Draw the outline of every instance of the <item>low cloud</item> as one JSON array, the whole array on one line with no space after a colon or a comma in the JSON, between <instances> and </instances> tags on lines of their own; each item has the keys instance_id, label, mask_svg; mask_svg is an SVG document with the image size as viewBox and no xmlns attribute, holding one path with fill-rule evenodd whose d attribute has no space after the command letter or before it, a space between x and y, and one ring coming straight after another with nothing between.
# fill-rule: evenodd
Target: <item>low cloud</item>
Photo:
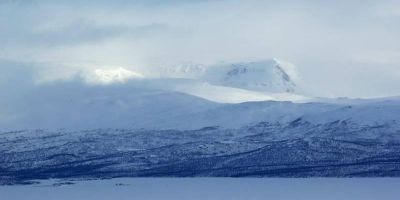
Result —
<instances>
[{"instance_id":1,"label":"low cloud","mask_svg":"<svg viewBox=\"0 0 400 200\"><path fill-rule=\"evenodd\" d=\"M124 0L110 1L64 1L36 0L30 1L0 1L0 59L27 65L38 65L47 67L36 67L33 71L47 80L63 79L78 71L91 70L113 66L123 67L133 71L145 72L157 67L176 65L185 62L204 64L212 64L224 61L256 60L274 57L294 63L310 90L316 95L366 97L396 95L400 94L400 89L397 85L400 62L392 52L400 52L400 26L397 13L398 1L358 1L336 2L285 1L275 2L255 0L245 1L233 0L211 1L128 1ZM375 77L373 86L370 77ZM344 81L342 73L347 75Z\"/></svg>"}]
</instances>

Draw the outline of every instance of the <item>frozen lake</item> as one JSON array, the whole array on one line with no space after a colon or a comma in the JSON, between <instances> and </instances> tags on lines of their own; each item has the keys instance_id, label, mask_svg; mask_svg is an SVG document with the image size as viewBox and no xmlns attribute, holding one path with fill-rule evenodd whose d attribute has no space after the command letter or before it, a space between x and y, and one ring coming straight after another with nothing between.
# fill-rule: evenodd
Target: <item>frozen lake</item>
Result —
<instances>
[{"instance_id":1,"label":"frozen lake","mask_svg":"<svg viewBox=\"0 0 400 200\"><path fill-rule=\"evenodd\" d=\"M0 186L0 200L62 200L66 199L77 200L100 200L107 199L130 200L135 199L146 200L159 199L176 200L180 199L209 200L218 200L222 199L233 200L239 199L248 200L258 199L289 200L343 200L347 199L352 200L376 200L380 199L391 200L398 200L400 196L400 178L354 178L350 179L322 178L300 179L242 178L123 178L121 179L85 181L74 181L56 180L46 181L33 185Z\"/></svg>"}]
</instances>

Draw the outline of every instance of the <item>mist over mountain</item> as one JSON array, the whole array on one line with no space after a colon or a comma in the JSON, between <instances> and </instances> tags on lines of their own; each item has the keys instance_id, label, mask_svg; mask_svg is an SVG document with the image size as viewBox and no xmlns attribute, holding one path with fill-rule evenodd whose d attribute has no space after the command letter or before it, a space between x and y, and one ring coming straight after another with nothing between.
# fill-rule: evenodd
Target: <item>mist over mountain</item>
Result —
<instances>
[{"instance_id":1,"label":"mist over mountain","mask_svg":"<svg viewBox=\"0 0 400 200\"><path fill-rule=\"evenodd\" d=\"M204 81L214 85L218 85L255 91L265 92L286 93L284 92L294 93L296 86L295 79L298 80L299 76L294 65L290 63L277 60L278 59L267 59L263 60L243 62L235 62L231 63L227 62L212 65L192 64L194 63L183 64L175 66L162 68L163 73L159 76L164 77L173 78L194 79Z\"/></svg>"},{"instance_id":2,"label":"mist over mountain","mask_svg":"<svg viewBox=\"0 0 400 200\"><path fill-rule=\"evenodd\" d=\"M382 99L374 101L353 100L331 99L304 96L296 92L300 74L296 74L294 65L274 59L246 62L238 62L209 65L165 66L166 74L152 75L119 67L99 69L91 71L82 71L69 77L50 81L41 81L40 74L31 73L22 65L9 63L11 68L5 76L9 79L3 83L3 97L0 101L2 106L0 121L2 130L27 129L52 129L65 128L75 130L103 128L188 129L199 129L203 127L217 126L227 128L239 128L243 126L256 124L265 121L272 123L288 123L299 118L313 124L330 123L337 121L349 120L360 125L385 124L397 124L396 119L398 112L395 99ZM393 104L387 104L386 101L393 101ZM13 86L11 82L19 84Z\"/></svg>"}]
</instances>

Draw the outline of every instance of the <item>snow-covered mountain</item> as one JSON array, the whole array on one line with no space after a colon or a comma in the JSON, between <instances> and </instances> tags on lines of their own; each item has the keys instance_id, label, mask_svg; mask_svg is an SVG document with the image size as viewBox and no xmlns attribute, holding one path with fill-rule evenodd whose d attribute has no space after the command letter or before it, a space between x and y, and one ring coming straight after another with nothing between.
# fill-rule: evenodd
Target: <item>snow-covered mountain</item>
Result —
<instances>
[{"instance_id":1,"label":"snow-covered mountain","mask_svg":"<svg viewBox=\"0 0 400 200\"><path fill-rule=\"evenodd\" d=\"M202 78L212 84L225 86L239 88L256 91L267 92L274 92L278 93L289 92L295 92L296 85L288 73L286 72L282 63L275 59L271 59L273 60L268 60L252 62L243 62L226 64L209 67Z\"/></svg>"},{"instance_id":2,"label":"snow-covered mountain","mask_svg":"<svg viewBox=\"0 0 400 200\"><path fill-rule=\"evenodd\" d=\"M98 178L136 176L275 176L296 177L319 176L400 176L400 97L372 99L346 99L308 98L291 92L296 88L290 71L276 60L216 66L187 68L183 67L171 72L177 76L147 78L139 73L121 68L97 70L76 79L34 85L27 81L19 83L30 85L23 92L12 94L1 93L7 98L0 99L0 185L35 179L60 178Z\"/></svg>"},{"instance_id":3,"label":"snow-covered mountain","mask_svg":"<svg viewBox=\"0 0 400 200\"><path fill-rule=\"evenodd\" d=\"M39 128L50 129L64 128L76 130L102 128L134 128L157 129L197 129L210 126L218 126L226 128L239 128L243 126L256 124L260 122L279 123L286 123L300 118L312 124L322 124L345 120L360 125L370 125L397 124L400 117L400 101L396 99L382 99L378 101L353 103L331 103L315 102L295 103L287 101L278 101L274 99L240 103L221 103L198 97L210 95L207 98L218 98L218 92L228 95L232 92L242 91L236 95L250 95L244 90L205 85L201 83L194 83L188 86L186 93L181 92L189 82L183 79L180 88L172 89L178 85L174 79L171 84L166 80L158 80L159 82L137 79L122 84L100 85L91 85L63 82L39 87L14 100L12 106L7 107L3 104L2 114L9 117L1 121L1 130L26 129L35 129ZM199 88L195 89L195 84L199 84ZM197 96L189 94L198 92ZM164 87L161 91L159 84Z\"/></svg>"},{"instance_id":4,"label":"snow-covered mountain","mask_svg":"<svg viewBox=\"0 0 400 200\"><path fill-rule=\"evenodd\" d=\"M106 93L97 91L89 102L75 102L68 112L56 110L59 104L45 106L38 104L37 114L26 118L34 125L39 126L45 123L58 126L73 125L75 129L55 129L45 130L35 129L0 132L0 184L28 183L32 179L72 178L155 177L173 176L178 177L211 176L228 177L353 177L400 176L400 98L391 98L367 101L353 100L350 104L340 103L298 103L270 101L235 104L219 104L182 94L138 91L140 97L115 97L116 101L98 98ZM116 128L103 128L112 125Z\"/></svg>"},{"instance_id":5,"label":"snow-covered mountain","mask_svg":"<svg viewBox=\"0 0 400 200\"><path fill-rule=\"evenodd\" d=\"M186 63L169 67L164 67L160 68L161 74L157 75L163 78L170 78L193 79L205 82L212 85L243 89L251 91L271 93L291 93L295 92L296 88L295 80L297 76L294 65L287 62L276 60L278 59L268 59L266 60L260 60L244 62L223 63L205 66L200 64Z\"/></svg>"},{"instance_id":6,"label":"snow-covered mountain","mask_svg":"<svg viewBox=\"0 0 400 200\"><path fill-rule=\"evenodd\" d=\"M119 67L110 68L110 67L96 69L92 71L88 71L79 75L88 83L96 85L122 84L128 81L130 86L133 80L137 88L178 92L206 99L210 101L221 103L240 103L252 101L264 101L268 100L302 102L309 102L311 98L294 93L295 85L294 80L297 75L294 69L295 67L289 63L283 62L275 59L261 61L230 63L231 64L206 65L187 63L171 66L165 66L158 68L152 73L142 73Z\"/></svg>"},{"instance_id":7,"label":"snow-covered mountain","mask_svg":"<svg viewBox=\"0 0 400 200\"><path fill-rule=\"evenodd\" d=\"M26 130L0 133L0 184L27 183L31 180L57 178L79 178L148 177L309 177L357 177L400 176L400 127L395 123L360 124L357 120L349 119L316 124L305 118L299 118L292 121L282 122L272 122L267 119L259 123L238 128L205 127L197 130L177 130L99 129L78 131L56 130ZM232 115L229 119L241 118L246 119L247 107L240 107L236 112L226 113ZM321 109L322 105L308 105L310 110L317 109L329 115L332 108ZM189 119L182 119L181 124L193 122ZM264 105L260 107L275 107L271 101L271 105ZM279 105L283 110L290 105ZM303 110L291 108L287 111Z\"/></svg>"},{"instance_id":8,"label":"snow-covered mountain","mask_svg":"<svg viewBox=\"0 0 400 200\"><path fill-rule=\"evenodd\" d=\"M4 98L0 101L1 109L0 118L1 130L26 129L51 129L64 128L76 130L100 128L134 128L157 129L197 129L210 126L219 126L225 128L237 128L262 122L277 123L286 123L300 118L312 124L322 124L345 120L359 125L386 124L396 124L399 117L399 102L397 98L370 100L338 100L311 98L285 92L278 93L239 88L244 85L223 86L231 82L213 83L213 80L222 80L217 77L230 77L234 83L248 82L247 86L252 86L270 75L265 81L286 83L290 87L291 80L277 61L273 60L236 65L228 65L224 67L210 66L197 78L147 78L139 73L120 68L103 70L95 70L90 79L85 76L79 81L70 80L41 84L11 98ZM235 73L229 73L234 68ZM240 68L245 71L235 71ZM185 68L185 72L192 72ZM203 81L207 79L211 82ZM284 86L278 84L274 86Z\"/></svg>"}]
</instances>

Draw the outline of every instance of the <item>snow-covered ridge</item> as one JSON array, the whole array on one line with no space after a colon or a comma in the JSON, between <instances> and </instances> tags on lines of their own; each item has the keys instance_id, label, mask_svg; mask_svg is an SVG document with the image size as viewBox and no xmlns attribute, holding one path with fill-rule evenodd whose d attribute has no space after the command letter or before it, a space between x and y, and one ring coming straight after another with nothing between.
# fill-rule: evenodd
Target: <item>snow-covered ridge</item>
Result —
<instances>
[{"instance_id":1,"label":"snow-covered ridge","mask_svg":"<svg viewBox=\"0 0 400 200\"><path fill-rule=\"evenodd\" d=\"M180 131L174 130L102 129L77 131L57 130L53 131L43 130L0 132L0 161L1 165L0 176L0 185L20 183L34 179L63 178L101 178L124 177L192 177L196 176L203 177L319 177L389 176L400 177L400 147L399 128L390 124L361 126L348 120L322 124L312 124L299 118L288 123L275 123L263 122L235 129L224 129L220 127L205 127L201 129Z\"/></svg>"}]
</instances>

